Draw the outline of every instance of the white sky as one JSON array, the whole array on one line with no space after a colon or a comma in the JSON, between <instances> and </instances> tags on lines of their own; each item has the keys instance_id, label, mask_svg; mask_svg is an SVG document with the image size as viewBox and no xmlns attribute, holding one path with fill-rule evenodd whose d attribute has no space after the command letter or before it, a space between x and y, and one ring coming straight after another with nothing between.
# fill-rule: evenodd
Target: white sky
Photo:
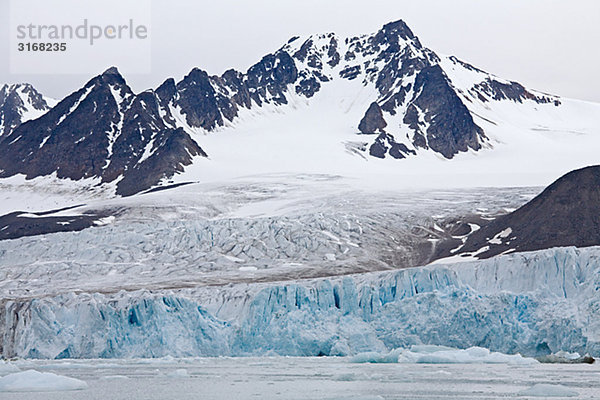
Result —
<instances>
[{"instance_id":1,"label":"white sky","mask_svg":"<svg viewBox=\"0 0 600 400\"><path fill-rule=\"evenodd\" d=\"M404 19L424 45L441 54L452 54L480 68L505 78L518 81L531 88L564 96L600 102L600 51L600 0L423 0L249 0L245 1L171 0L153 0L151 33L152 41L152 74L127 75L126 79L135 91L157 86L169 76L179 80L195 65L213 74L219 74L230 68L244 70L266 54L277 49L293 36L333 31L341 35L356 35L375 31L389 21ZM106 65L98 65L97 71L90 71L90 75L18 75L9 73L8 46L8 30L3 28L0 42L0 83L29 82L46 94L59 99L78 88L94 74L101 72L111 65L110 54L106 54ZM8 27L8 0L0 0L0 26ZM52 0L45 0L51 16Z\"/></svg>"}]
</instances>

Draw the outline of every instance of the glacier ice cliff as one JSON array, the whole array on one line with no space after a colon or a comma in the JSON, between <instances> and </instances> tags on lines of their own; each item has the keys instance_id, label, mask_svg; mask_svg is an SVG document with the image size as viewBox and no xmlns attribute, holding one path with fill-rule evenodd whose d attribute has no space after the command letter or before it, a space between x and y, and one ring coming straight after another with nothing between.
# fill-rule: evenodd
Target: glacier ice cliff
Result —
<instances>
[{"instance_id":1,"label":"glacier ice cliff","mask_svg":"<svg viewBox=\"0 0 600 400\"><path fill-rule=\"evenodd\" d=\"M562 248L500 256L486 260L291 282L239 284L156 291L143 290L108 293L71 293L54 296L3 300L0 309L1 354L5 357L60 358L195 356L294 355L302 356L358 354L364 352L383 352L412 345L440 345L462 348L477 346L508 354L539 355L562 350L600 356L600 247L582 249Z\"/></svg>"}]
</instances>

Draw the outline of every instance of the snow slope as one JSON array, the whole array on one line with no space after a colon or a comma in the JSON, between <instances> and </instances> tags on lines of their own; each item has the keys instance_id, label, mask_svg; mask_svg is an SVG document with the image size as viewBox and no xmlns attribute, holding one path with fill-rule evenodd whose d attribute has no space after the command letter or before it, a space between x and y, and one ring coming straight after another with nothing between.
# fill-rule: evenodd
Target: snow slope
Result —
<instances>
[{"instance_id":1,"label":"snow slope","mask_svg":"<svg viewBox=\"0 0 600 400\"><path fill-rule=\"evenodd\" d=\"M428 150L414 148L418 155L399 160L389 158L379 159L351 150L367 139L358 134L357 125L368 106L378 95L374 87L364 86L359 79L351 80L337 79L323 85L320 91L308 99L291 91L288 96L289 105L268 105L252 110L242 109L239 117L227 126L205 135L195 134L194 138L209 155L209 159L197 158L192 166L174 177L175 182L194 181L222 181L246 175L281 172L294 173L300 172L334 174L356 178L360 185L375 185L402 190L409 188L449 188L527 186L546 185L570 170L597 163L596 149L600 144L600 105L582 101L560 98L560 107L551 103L539 104L531 100L517 102L509 99L484 101L470 95L461 95L464 103L489 139L482 150L459 153L450 160ZM441 65L459 93L467 93L473 84L492 75L468 70L451 62L449 57L442 57ZM389 120L386 130L398 138L406 136L409 130L405 125L384 113Z\"/></svg>"}]
</instances>

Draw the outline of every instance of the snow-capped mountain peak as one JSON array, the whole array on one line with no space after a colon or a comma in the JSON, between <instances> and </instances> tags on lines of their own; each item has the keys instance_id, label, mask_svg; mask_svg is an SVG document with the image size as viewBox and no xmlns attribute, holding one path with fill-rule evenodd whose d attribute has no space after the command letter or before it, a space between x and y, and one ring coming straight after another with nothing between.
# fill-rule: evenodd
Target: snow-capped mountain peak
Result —
<instances>
[{"instance_id":1,"label":"snow-capped mountain peak","mask_svg":"<svg viewBox=\"0 0 600 400\"><path fill-rule=\"evenodd\" d=\"M181 80L168 79L156 89L135 95L115 66L106 70L38 119L13 129L0 140L0 162L1 178L21 173L33 177L56 173L59 178L97 178L104 183L117 183L117 194L134 194L186 170L191 163L199 165L192 174L183 174L187 180L198 180L217 170L266 172L301 171L309 167L320 172L363 170L364 160L372 160L371 165L390 171L406 168L407 161L418 159L447 161L466 154L512 146L512 151L550 153L564 149L552 141L537 137L541 131L562 132L576 130L587 135L598 120L597 107L573 102L530 90L518 83L497 77L452 56L441 56L425 47L405 23L400 20L385 25L375 33L345 38L332 33L293 38L243 72L231 69L218 76L195 67ZM208 155L211 161L196 163L194 157ZM196 173L203 168L213 172Z\"/></svg>"},{"instance_id":2,"label":"snow-capped mountain peak","mask_svg":"<svg viewBox=\"0 0 600 400\"><path fill-rule=\"evenodd\" d=\"M117 69L113 67L92 79L81 89L67 97L40 118L23 125L0 141L0 147L5 148L6 154L1 161L2 175L6 177L19 172L31 177L56 173L58 178L69 178L75 180L87 178L96 178L105 183L115 182L120 194L131 194L152 186L165 176L165 171L176 172L194 156L204 154L195 142L181 129L175 129L164 122L158 106L158 100L153 93L147 92L135 95Z\"/></svg>"},{"instance_id":3,"label":"snow-capped mountain peak","mask_svg":"<svg viewBox=\"0 0 600 400\"><path fill-rule=\"evenodd\" d=\"M25 83L5 85L0 88L0 136L11 133L16 127L25 122L37 118L43 114L56 104L56 101L40 94L32 85Z\"/></svg>"}]
</instances>

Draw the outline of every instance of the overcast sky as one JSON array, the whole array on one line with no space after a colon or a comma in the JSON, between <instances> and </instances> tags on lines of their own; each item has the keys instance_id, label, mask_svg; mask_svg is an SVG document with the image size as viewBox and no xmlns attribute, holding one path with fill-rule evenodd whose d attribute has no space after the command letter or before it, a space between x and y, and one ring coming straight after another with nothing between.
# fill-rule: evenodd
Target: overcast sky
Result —
<instances>
[{"instance_id":1,"label":"overcast sky","mask_svg":"<svg viewBox=\"0 0 600 400\"><path fill-rule=\"evenodd\" d=\"M213 74L219 74L229 68L244 70L266 54L278 48L292 36L334 31L342 36L374 32L387 22L404 19L424 45L441 54L452 54L487 71L505 78L518 81L531 88L564 96L600 102L600 53L597 48L600 41L600 1L596 0L371 0L249 0L245 1L153 0L151 33L152 43L152 74L129 74L125 77L136 92L156 86L169 76L179 80L195 65ZM88 75L32 75L10 74L8 56L8 29L3 29L0 44L0 83L30 82L47 95L60 98L80 87L95 73L100 73L113 63L110 54L106 54L106 65L100 65ZM8 27L8 0L0 0L0 26ZM50 9L52 0L44 0Z\"/></svg>"}]
</instances>

